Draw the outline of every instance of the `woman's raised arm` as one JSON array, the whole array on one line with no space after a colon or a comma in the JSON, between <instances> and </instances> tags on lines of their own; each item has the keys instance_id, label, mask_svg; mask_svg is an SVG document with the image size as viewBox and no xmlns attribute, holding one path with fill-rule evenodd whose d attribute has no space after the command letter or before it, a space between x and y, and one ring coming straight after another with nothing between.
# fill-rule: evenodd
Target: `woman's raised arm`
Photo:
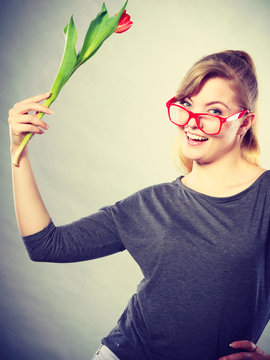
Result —
<instances>
[{"instance_id":1,"label":"woman's raised arm","mask_svg":"<svg viewBox=\"0 0 270 360\"><path fill-rule=\"evenodd\" d=\"M15 209L19 231L22 236L30 235L39 231L46 227L50 221L50 216L42 200L31 166L28 153L28 144L21 155L19 167L12 165L12 170L13 192ZM42 134L45 132L41 129L47 130L49 127L43 120L34 115L29 114L30 111L43 112L47 114L53 114L52 110L39 103L50 97L50 93L45 93L24 100L15 104L9 112L10 144L10 150L12 159L21 142L27 132L31 132L34 134Z\"/></svg>"}]
</instances>

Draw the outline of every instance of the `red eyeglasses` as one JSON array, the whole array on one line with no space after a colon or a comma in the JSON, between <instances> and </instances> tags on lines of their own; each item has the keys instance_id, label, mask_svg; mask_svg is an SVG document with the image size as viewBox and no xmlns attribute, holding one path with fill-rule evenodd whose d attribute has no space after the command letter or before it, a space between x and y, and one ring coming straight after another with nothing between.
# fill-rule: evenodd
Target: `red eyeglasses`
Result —
<instances>
[{"instance_id":1,"label":"red eyeglasses","mask_svg":"<svg viewBox=\"0 0 270 360\"><path fill-rule=\"evenodd\" d=\"M216 135L220 133L223 124L228 121L232 121L240 118L250 112L247 110L243 110L235 114L231 115L227 117L222 117L217 115L204 113L194 113L186 108L174 103L178 100L174 97L169 100L166 104L168 111L168 115L171 122L178 126L183 127L187 125L191 118L195 119L197 126L203 133L210 135Z\"/></svg>"}]
</instances>

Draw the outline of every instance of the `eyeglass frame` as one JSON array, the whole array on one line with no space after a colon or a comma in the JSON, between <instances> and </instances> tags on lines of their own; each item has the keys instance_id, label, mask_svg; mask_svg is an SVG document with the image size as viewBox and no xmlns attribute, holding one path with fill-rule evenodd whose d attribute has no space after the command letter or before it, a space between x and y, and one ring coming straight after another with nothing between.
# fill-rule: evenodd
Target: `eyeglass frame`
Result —
<instances>
[{"instance_id":1,"label":"eyeglass frame","mask_svg":"<svg viewBox=\"0 0 270 360\"><path fill-rule=\"evenodd\" d=\"M227 117L224 117L212 114L206 113L195 113L178 104L175 104L175 101L177 101L176 97L174 97L165 103L168 110L168 115L171 122L176 125L180 127L183 127L187 125L191 119L192 118L194 118L196 122L198 128L204 133L208 135L216 135L220 133L223 124L228 121L232 121L238 119L251 112L248 110L242 110L239 112L231 115ZM201 115L205 115L215 117L219 119L220 123L219 130L215 133L209 133L203 130L200 125L199 122L198 117ZM170 108L172 105L180 108L184 110L188 113L189 116L185 124L181 125L176 123L171 119L170 114Z\"/></svg>"}]
</instances>

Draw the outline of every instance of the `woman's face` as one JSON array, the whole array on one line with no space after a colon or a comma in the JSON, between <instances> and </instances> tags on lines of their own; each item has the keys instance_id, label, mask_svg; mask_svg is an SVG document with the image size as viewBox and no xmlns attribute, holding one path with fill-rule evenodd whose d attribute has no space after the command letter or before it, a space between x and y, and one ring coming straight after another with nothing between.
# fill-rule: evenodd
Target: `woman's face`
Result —
<instances>
[{"instance_id":1,"label":"woman's face","mask_svg":"<svg viewBox=\"0 0 270 360\"><path fill-rule=\"evenodd\" d=\"M199 163L209 163L217 160L229 154L233 156L240 157L240 136L251 126L252 122L245 120L248 118L244 117L243 118L224 123L219 134L215 135L208 135L202 132L197 126L195 119L190 119L189 123L184 127L179 129L181 138L183 155L187 158L195 161ZM227 117L241 111L241 109L237 101L235 92L231 88L228 80L216 77L206 81L198 94L184 99L180 104L195 113L206 113L215 114L223 117ZM194 136L199 136L199 139L194 139Z\"/></svg>"}]
</instances>

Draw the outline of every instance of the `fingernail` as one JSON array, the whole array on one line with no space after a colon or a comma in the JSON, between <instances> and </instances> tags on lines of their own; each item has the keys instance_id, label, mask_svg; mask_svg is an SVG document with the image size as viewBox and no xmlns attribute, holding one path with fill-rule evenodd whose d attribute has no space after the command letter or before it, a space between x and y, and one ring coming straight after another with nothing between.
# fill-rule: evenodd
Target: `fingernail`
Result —
<instances>
[{"instance_id":1,"label":"fingernail","mask_svg":"<svg viewBox=\"0 0 270 360\"><path fill-rule=\"evenodd\" d=\"M257 349L257 345L253 343L252 344L252 351L255 351Z\"/></svg>"},{"instance_id":2,"label":"fingernail","mask_svg":"<svg viewBox=\"0 0 270 360\"><path fill-rule=\"evenodd\" d=\"M48 109L51 114L55 113L54 112L53 110L49 109Z\"/></svg>"}]
</instances>

